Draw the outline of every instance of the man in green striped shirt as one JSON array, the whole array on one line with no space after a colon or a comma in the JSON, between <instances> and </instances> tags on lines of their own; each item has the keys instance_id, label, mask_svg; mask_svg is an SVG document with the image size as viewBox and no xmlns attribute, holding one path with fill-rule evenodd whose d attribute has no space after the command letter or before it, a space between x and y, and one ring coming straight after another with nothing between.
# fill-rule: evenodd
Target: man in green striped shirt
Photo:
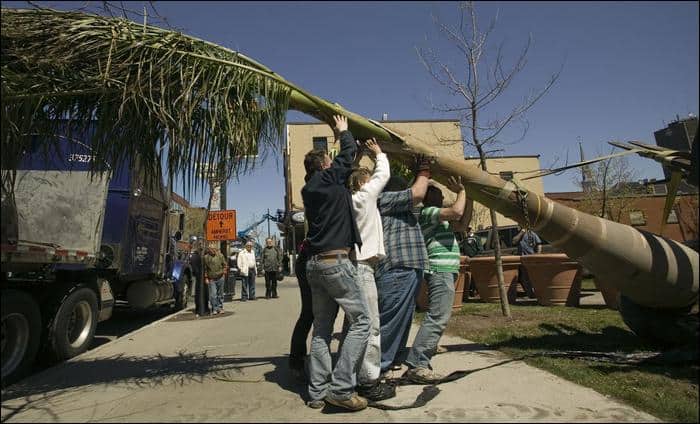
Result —
<instances>
[{"instance_id":1,"label":"man in green striped shirt","mask_svg":"<svg viewBox=\"0 0 700 424\"><path fill-rule=\"evenodd\" d=\"M437 348L440 339L450 317L455 294L455 283L460 264L460 249L453 232L465 231L471 218L473 203L471 199L467 202L465 190L459 178L450 177L446 187L457 194L457 199L454 204L448 207L443 207L443 196L441 190L434 184L430 185L424 199L419 221L426 245L429 259L429 267L424 276L428 286L429 307L406 360L409 369L404 376L417 384L430 384L438 381L444 377L433 371L430 362Z\"/></svg>"}]
</instances>

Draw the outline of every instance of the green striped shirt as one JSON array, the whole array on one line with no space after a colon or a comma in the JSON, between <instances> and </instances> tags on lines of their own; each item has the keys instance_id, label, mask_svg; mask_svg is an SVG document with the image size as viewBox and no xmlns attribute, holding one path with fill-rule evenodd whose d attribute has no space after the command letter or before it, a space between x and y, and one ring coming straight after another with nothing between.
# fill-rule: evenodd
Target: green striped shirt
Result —
<instances>
[{"instance_id":1,"label":"green striped shirt","mask_svg":"<svg viewBox=\"0 0 700 424\"><path fill-rule=\"evenodd\" d=\"M453 233L447 221L440 221L440 208L436 207L426 207L421 210L420 220L419 220L421 228L426 245L429 259L429 272L459 273L460 253L459 246Z\"/></svg>"}]
</instances>

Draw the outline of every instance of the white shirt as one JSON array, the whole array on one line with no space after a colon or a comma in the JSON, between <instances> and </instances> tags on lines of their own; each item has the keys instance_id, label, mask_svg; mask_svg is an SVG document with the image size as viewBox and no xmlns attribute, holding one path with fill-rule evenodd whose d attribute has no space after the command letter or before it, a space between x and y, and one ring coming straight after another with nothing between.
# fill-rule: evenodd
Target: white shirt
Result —
<instances>
[{"instance_id":1,"label":"white shirt","mask_svg":"<svg viewBox=\"0 0 700 424\"><path fill-rule=\"evenodd\" d=\"M238 253L237 262L238 267L241 273L247 274L250 268L254 268L257 275L256 259L253 249L249 253L246 248Z\"/></svg>"},{"instance_id":2,"label":"white shirt","mask_svg":"<svg viewBox=\"0 0 700 424\"><path fill-rule=\"evenodd\" d=\"M362 246L361 250L355 246L356 257L358 261L370 259L374 257L380 259L386 256L385 252L381 217L377 207L377 200L379 195L390 178L390 169L388 160L386 154L381 153L377 155L375 168L373 174L367 182L357 192L352 195L353 215L356 221L362 242Z\"/></svg>"}]
</instances>

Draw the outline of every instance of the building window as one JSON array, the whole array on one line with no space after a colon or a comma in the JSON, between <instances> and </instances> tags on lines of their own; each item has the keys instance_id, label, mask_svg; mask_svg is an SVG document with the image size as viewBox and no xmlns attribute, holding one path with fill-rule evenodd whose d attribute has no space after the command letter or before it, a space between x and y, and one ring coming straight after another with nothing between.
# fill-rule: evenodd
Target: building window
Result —
<instances>
[{"instance_id":1,"label":"building window","mask_svg":"<svg viewBox=\"0 0 700 424\"><path fill-rule=\"evenodd\" d=\"M313 149L316 150L323 150L327 152L328 148L327 137L313 137Z\"/></svg>"},{"instance_id":2,"label":"building window","mask_svg":"<svg viewBox=\"0 0 700 424\"><path fill-rule=\"evenodd\" d=\"M642 225L646 225L646 220L643 211L631 211L630 213L629 211L630 223L631 225L636 226Z\"/></svg>"},{"instance_id":3,"label":"building window","mask_svg":"<svg viewBox=\"0 0 700 424\"><path fill-rule=\"evenodd\" d=\"M513 178L513 172L511 171L500 171L499 174L500 178L506 181L511 181Z\"/></svg>"},{"instance_id":4,"label":"building window","mask_svg":"<svg viewBox=\"0 0 700 424\"><path fill-rule=\"evenodd\" d=\"M654 194L661 195L666 195L667 193L667 188L665 184L654 184L654 191L653 189Z\"/></svg>"},{"instance_id":5,"label":"building window","mask_svg":"<svg viewBox=\"0 0 700 424\"><path fill-rule=\"evenodd\" d=\"M675 210L673 208L670 212L670 213L667 220L667 224L678 224L678 218Z\"/></svg>"}]
</instances>

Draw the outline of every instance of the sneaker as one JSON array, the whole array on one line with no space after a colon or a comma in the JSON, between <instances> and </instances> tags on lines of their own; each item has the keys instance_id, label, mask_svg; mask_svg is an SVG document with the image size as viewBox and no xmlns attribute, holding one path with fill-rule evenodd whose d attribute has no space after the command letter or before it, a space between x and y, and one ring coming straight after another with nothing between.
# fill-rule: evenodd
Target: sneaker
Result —
<instances>
[{"instance_id":1,"label":"sneaker","mask_svg":"<svg viewBox=\"0 0 700 424\"><path fill-rule=\"evenodd\" d=\"M358 411L367 408L367 399L359 396L354 392L351 397L347 399L343 400L335 399L330 396L326 396L325 401L332 405L352 411Z\"/></svg>"},{"instance_id":2,"label":"sneaker","mask_svg":"<svg viewBox=\"0 0 700 424\"><path fill-rule=\"evenodd\" d=\"M379 401L395 397L396 395L396 391L394 386L386 383L377 382L373 385L365 386L358 386L357 389L358 394L363 397L370 401Z\"/></svg>"},{"instance_id":3,"label":"sneaker","mask_svg":"<svg viewBox=\"0 0 700 424\"><path fill-rule=\"evenodd\" d=\"M437 383L445 377L428 368L422 367L416 367L408 370L404 373L404 377L408 378L411 381L418 384L432 384Z\"/></svg>"},{"instance_id":4,"label":"sneaker","mask_svg":"<svg viewBox=\"0 0 700 424\"><path fill-rule=\"evenodd\" d=\"M314 409L320 409L324 407L325 406L325 402L322 400L311 400L306 403L307 406Z\"/></svg>"}]
</instances>

